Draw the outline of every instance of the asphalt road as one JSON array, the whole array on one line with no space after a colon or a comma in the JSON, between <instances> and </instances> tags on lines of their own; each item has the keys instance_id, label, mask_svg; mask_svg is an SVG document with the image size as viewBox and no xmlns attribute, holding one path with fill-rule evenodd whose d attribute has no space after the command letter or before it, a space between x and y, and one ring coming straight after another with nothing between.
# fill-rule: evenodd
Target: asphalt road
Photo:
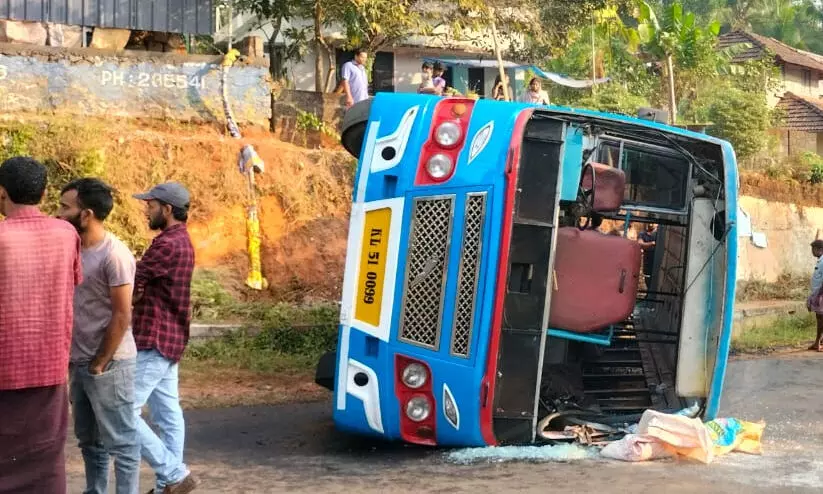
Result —
<instances>
[{"instance_id":1,"label":"asphalt road","mask_svg":"<svg viewBox=\"0 0 823 494\"><path fill-rule=\"evenodd\" d=\"M442 492L459 493L502 492L562 492L623 493L627 492L706 493L759 493L820 492L823 481L823 422L819 419L823 403L823 390L817 386L823 373L823 355L807 354L731 362L721 415L750 420L766 419L763 457L732 453L706 465L673 460L632 464L599 460L584 460L567 463L487 462L465 466L448 462L444 451L365 441L335 432L330 419L331 402L278 406L191 411L187 415L187 462L203 483L196 492L211 493L328 492ZM74 442L69 440L69 493L83 492L82 461ZM145 467L141 480L141 493L151 489L153 478Z\"/></svg>"}]
</instances>

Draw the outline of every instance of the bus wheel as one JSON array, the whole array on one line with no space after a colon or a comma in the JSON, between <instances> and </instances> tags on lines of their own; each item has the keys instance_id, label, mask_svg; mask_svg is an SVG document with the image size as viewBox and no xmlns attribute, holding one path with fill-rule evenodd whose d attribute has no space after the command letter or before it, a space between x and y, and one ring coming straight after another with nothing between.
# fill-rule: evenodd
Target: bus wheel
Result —
<instances>
[{"instance_id":1,"label":"bus wheel","mask_svg":"<svg viewBox=\"0 0 823 494\"><path fill-rule=\"evenodd\" d=\"M371 99L366 99L355 104L347 110L343 117L341 128L341 143L346 150L354 157L359 159L363 142L371 104Z\"/></svg>"}]
</instances>

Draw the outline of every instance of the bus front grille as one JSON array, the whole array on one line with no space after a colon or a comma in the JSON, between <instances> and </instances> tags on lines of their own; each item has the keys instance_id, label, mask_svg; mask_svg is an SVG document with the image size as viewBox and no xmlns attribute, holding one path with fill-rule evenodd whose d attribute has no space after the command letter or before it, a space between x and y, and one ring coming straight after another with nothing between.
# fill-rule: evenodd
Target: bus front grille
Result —
<instances>
[{"instance_id":1,"label":"bus front grille","mask_svg":"<svg viewBox=\"0 0 823 494\"><path fill-rule=\"evenodd\" d=\"M470 353L471 340L473 328L476 296L482 246L482 238L485 213L486 193L475 193L467 196L457 291L455 305L454 323L451 344L451 353L456 356L468 357Z\"/></svg>"},{"instance_id":2,"label":"bus front grille","mask_svg":"<svg viewBox=\"0 0 823 494\"><path fill-rule=\"evenodd\" d=\"M414 199L409 238L404 285L404 292L399 332L399 339L405 342L436 350L439 346L446 279L446 270L453 218L455 195L442 196L420 197Z\"/></svg>"}]
</instances>

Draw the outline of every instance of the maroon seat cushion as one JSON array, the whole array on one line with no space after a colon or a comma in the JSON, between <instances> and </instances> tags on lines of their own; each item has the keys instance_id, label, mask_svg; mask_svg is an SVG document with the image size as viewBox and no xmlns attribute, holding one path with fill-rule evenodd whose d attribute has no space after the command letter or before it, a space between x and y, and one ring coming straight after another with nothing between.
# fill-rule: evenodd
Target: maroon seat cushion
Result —
<instances>
[{"instance_id":1,"label":"maroon seat cushion","mask_svg":"<svg viewBox=\"0 0 823 494\"><path fill-rule=\"evenodd\" d=\"M641 265L641 248L637 242L622 237L607 235L591 230L581 231L575 227L565 227L558 230L555 258L554 280L550 280L552 292L549 328L582 333L594 332L623 321L630 316L635 306Z\"/></svg>"},{"instance_id":2,"label":"maroon seat cushion","mask_svg":"<svg viewBox=\"0 0 823 494\"><path fill-rule=\"evenodd\" d=\"M606 212L620 210L624 195L626 179L623 171L605 164L595 163L591 163L593 169L595 174L595 196L594 211L599 212ZM585 168L583 172L582 183L583 188L587 190L591 189L591 171Z\"/></svg>"}]
</instances>

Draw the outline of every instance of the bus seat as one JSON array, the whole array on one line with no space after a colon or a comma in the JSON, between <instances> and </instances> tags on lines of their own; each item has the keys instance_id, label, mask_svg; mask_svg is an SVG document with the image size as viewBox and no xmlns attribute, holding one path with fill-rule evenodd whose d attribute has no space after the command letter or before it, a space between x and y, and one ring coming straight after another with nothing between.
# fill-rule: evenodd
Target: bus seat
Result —
<instances>
[{"instance_id":1,"label":"bus seat","mask_svg":"<svg viewBox=\"0 0 823 494\"><path fill-rule=\"evenodd\" d=\"M596 212L605 212L616 211L620 209L624 196L626 180L625 173L620 169L604 164L591 162L595 177L595 186L594 205L593 210ZM581 183L582 187L586 190L590 190L592 186L591 174L584 171Z\"/></svg>"},{"instance_id":2,"label":"bus seat","mask_svg":"<svg viewBox=\"0 0 823 494\"><path fill-rule=\"evenodd\" d=\"M575 227L558 228L552 284L551 312L549 318L549 328L574 333L595 333L627 319L633 311L636 301L641 261L641 248L637 242L621 237L603 234L593 230L581 230Z\"/></svg>"}]
</instances>

